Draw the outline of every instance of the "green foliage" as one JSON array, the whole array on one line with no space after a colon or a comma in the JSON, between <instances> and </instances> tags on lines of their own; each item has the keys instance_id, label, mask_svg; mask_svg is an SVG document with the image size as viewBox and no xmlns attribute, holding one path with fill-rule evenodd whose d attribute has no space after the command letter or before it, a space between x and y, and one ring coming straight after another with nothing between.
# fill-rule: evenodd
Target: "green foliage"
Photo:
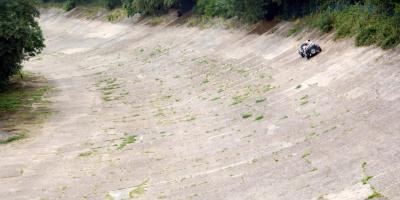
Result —
<instances>
[{"instance_id":1,"label":"green foliage","mask_svg":"<svg viewBox=\"0 0 400 200\"><path fill-rule=\"evenodd\" d=\"M127 15L125 10L120 8L116 9L115 9L109 12L106 17L109 22L117 22L123 19Z\"/></svg>"},{"instance_id":2,"label":"green foliage","mask_svg":"<svg viewBox=\"0 0 400 200\"><path fill-rule=\"evenodd\" d=\"M333 14L327 11L326 12L319 14L317 18L315 18L315 20L312 25L315 27L319 28L321 30L326 33L330 32L333 28L334 24L334 18Z\"/></svg>"},{"instance_id":3,"label":"green foliage","mask_svg":"<svg viewBox=\"0 0 400 200\"><path fill-rule=\"evenodd\" d=\"M323 32L327 32L336 31L336 38L356 37L356 45L370 45L375 44L383 48L388 48L396 46L400 43L400 4L399 0L289 0L182 0L42 0L42 2L64 2L66 11L72 9L74 6L86 3L101 2L102 5L110 9L120 6L124 9L129 16L139 13L146 15L158 15L166 13L170 9L178 9L181 11L189 11L194 6L194 11L198 16L189 20L189 25L203 25L208 23L212 17L235 18L247 22L253 23L261 20L272 19L277 16L284 19L294 19L304 17L308 19L305 24L319 29ZM288 36L294 35L300 31L302 27L297 26L289 31ZM110 16L109 20L114 21L114 16Z\"/></svg>"},{"instance_id":4,"label":"green foliage","mask_svg":"<svg viewBox=\"0 0 400 200\"><path fill-rule=\"evenodd\" d=\"M120 150L122 149L129 144L135 143L137 139L135 138L138 136L134 135L129 135L131 136L127 136L125 139L124 137L122 143L118 145L117 149Z\"/></svg>"},{"instance_id":5,"label":"green foliage","mask_svg":"<svg viewBox=\"0 0 400 200\"><path fill-rule=\"evenodd\" d=\"M34 103L36 102L40 102L44 95L48 90L50 88L44 87L40 87L42 88L14 88L7 90L4 91L0 93L0 114L4 114L5 113L18 111L20 109L24 107L28 107Z\"/></svg>"},{"instance_id":6,"label":"green foliage","mask_svg":"<svg viewBox=\"0 0 400 200\"><path fill-rule=\"evenodd\" d=\"M253 115L250 113L243 113L242 116L242 118L246 119L251 117Z\"/></svg>"},{"instance_id":7,"label":"green foliage","mask_svg":"<svg viewBox=\"0 0 400 200\"><path fill-rule=\"evenodd\" d=\"M377 38L376 39L377 33L378 31L376 26L370 25L368 25L364 27L362 25L362 28L361 26L358 34L356 37L356 44L359 46L366 45L370 45L374 43Z\"/></svg>"},{"instance_id":8,"label":"green foliage","mask_svg":"<svg viewBox=\"0 0 400 200\"><path fill-rule=\"evenodd\" d=\"M343 38L348 36L352 36L356 35L358 30L360 27L364 17L367 17L367 12L363 9L364 7L357 5L353 5L355 6L350 6L343 10L335 13L335 20L334 27L336 30L336 37L339 38Z\"/></svg>"},{"instance_id":9,"label":"green foliage","mask_svg":"<svg viewBox=\"0 0 400 200\"><path fill-rule=\"evenodd\" d=\"M140 13L146 15L155 15L164 13L169 10L168 9L172 8L177 5L178 1L179 0L123 0L123 6L127 11L128 15L131 16L135 14L136 13Z\"/></svg>"},{"instance_id":10,"label":"green foliage","mask_svg":"<svg viewBox=\"0 0 400 200\"><path fill-rule=\"evenodd\" d=\"M20 140L26 137L26 134L24 133L20 133L16 134L6 138L7 139L0 139L0 144L7 144L15 141Z\"/></svg>"},{"instance_id":11,"label":"green foliage","mask_svg":"<svg viewBox=\"0 0 400 200\"><path fill-rule=\"evenodd\" d=\"M64 5L62 6L65 11L69 11L79 5L92 5L101 6L111 10L119 6L121 6L122 2L122 0L40 0L41 3L44 3L44 5L48 4L52 5L56 4L60 4Z\"/></svg>"},{"instance_id":12,"label":"green foliage","mask_svg":"<svg viewBox=\"0 0 400 200\"><path fill-rule=\"evenodd\" d=\"M76 7L76 3L75 0L69 0L65 2L63 6L63 8L65 11L69 11L75 8Z\"/></svg>"},{"instance_id":13,"label":"green foliage","mask_svg":"<svg viewBox=\"0 0 400 200\"><path fill-rule=\"evenodd\" d=\"M218 16L228 18L235 17L235 16L246 21L251 22L255 22L259 20L263 19L264 12L262 8L266 1L262 0L198 0L195 8L195 12L202 15L211 16Z\"/></svg>"},{"instance_id":14,"label":"green foliage","mask_svg":"<svg viewBox=\"0 0 400 200\"><path fill-rule=\"evenodd\" d=\"M287 37L288 37L298 34L300 31L301 33L302 28L298 26L294 26L294 27L290 29L287 35Z\"/></svg>"},{"instance_id":15,"label":"green foliage","mask_svg":"<svg viewBox=\"0 0 400 200\"><path fill-rule=\"evenodd\" d=\"M22 67L22 62L27 59L40 53L44 46L42 32L35 18L39 17L39 12L36 8L35 1L19 0L0 0L0 75L0 89L5 87L10 77L20 71Z\"/></svg>"},{"instance_id":16,"label":"green foliage","mask_svg":"<svg viewBox=\"0 0 400 200\"><path fill-rule=\"evenodd\" d=\"M326 10L317 14L312 17L311 22L312 26L319 28L322 32L330 32L333 28L336 32L336 38L342 38L355 36L357 46L363 46L376 44L384 49L394 47L400 43L400 4L393 4L397 6L393 10L392 15L390 12L384 13L381 12L379 6L375 7L368 4L356 4L352 5L348 5L339 10ZM367 0L370 4L373 1Z\"/></svg>"},{"instance_id":17,"label":"green foliage","mask_svg":"<svg viewBox=\"0 0 400 200\"><path fill-rule=\"evenodd\" d=\"M103 0L103 3L106 8L110 10L111 10L121 5L122 1L121 3L121 0Z\"/></svg>"}]
</instances>

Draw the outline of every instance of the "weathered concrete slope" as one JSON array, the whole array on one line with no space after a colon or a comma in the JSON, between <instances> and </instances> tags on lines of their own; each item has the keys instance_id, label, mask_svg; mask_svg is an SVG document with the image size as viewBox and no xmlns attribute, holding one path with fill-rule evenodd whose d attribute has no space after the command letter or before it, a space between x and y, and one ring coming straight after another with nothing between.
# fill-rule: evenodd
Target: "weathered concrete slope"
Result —
<instances>
[{"instance_id":1,"label":"weathered concrete slope","mask_svg":"<svg viewBox=\"0 0 400 200\"><path fill-rule=\"evenodd\" d=\"M203 30L181 26L160 26L152 27L141 24L113 24L69 17L56 11L47 11L40 18L47 40L47 48L44 54L26 64L30 70L44 74L58 90L52 99L55 113L48 122L27 140L21 143L0 147L0 199L134 199L255 200L365 199L374 193L382 199L400 199L400 57L399 50L383 51L373 47L357 48L349 41L333 41L331 36L317 37L316 42L320 43L324 51L312 60L300 59L296 52L299 40L283 37L289 26L283 22L275 29L262 35L249 35L243 32L214 29Z\"/></svg>"}]
</instances>

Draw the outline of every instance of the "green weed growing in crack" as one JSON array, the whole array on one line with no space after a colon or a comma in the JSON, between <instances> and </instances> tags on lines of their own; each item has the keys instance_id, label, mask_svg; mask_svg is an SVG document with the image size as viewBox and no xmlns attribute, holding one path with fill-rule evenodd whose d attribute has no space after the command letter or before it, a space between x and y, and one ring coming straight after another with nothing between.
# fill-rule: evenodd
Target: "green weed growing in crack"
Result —
<instances>
[{"instance_id":1,"label":"green weed growing in crack","mask_svg":"<svg viewBox=\"0 0 400 200\"><path fill-rule=\"evenodd\" d=\"M303 159L309 164L311 164L311 162L308 158L311 154L311 152L309 151L308 151L304 152L304 154L302 155L302 159Z\"/></svg>"},{"instance_id":2,"label":"green weed growing in crack","mask_svg":"<svg viewBox=\"0 0 400 200\"><path fill-rule=\"evenodd\" d=\"M210 82L208 78L207 78L203 80L202 83L202 84L206 84Z\"/></svg>"},{"instance_id":3,"label":"green weed growing in crack","mask_svg":"<svg viewBox=\"0 0 400 200\"><path fill-rule=\"evenodd\" d=\"M172 98L172 95L169 95L161 97L162 100L168 100Z\"/></svg>"},{"instance_id":4,"label":"green weed growing in crack","mask_svg":"<svg viewBox=\"0 0 400 200\"><path fill-rule=\"evenodd\" d=\"M256 102L257 103L261 103L267 100L265 99L267 98L259 98L261 99L257 99Z\"/></svg>"},{"instance_id":5,"label":"green weed growing in crack","mask_svg":"<svg viewBox=\"0 0 400 200\"><path fill-rule=\"evenodd\" d=\"M300 105L304 105L310 102L308 101L309 97L310 96L306 95L300 98L300 100L301 101Z\"/></svg>"},{"instance_id":6,"label":"green weed growing in crack","mask_svg":"<svg viewBox=\"0 0 400 200\"><path fill-rule=\"evenodd\" d=\"M94 152L92 151L86 151L88 152L83 152L78 155L78 157L87 157L93 155Z\"/></svg>"},{"instance_id":7,"label":"green weed growing in crack","mask_svg":"<svg viewBox=\"0 0 400 200\"><path fill-rule=\"evenodd\" d=\"M198 58L196 61L197 64L202 65L208 65L210 62L208 58L206 57L200 57L202 58Z\"/></svg>"},{"instance_id":8,"label":"green weed growing in crack","mask_svg":"<svg viewBox=\"0 0 400 200\"><path fill-rule=\"evenodd\" d=\"M165 115L164 110L161 109L160 108L154 116L157 117L165 117Z\"/></svg>"},{"instance_id":9,"label":"green weed growing in crack","mask_svg":"<svg viewBox=\"0 0 400 200\"><path fill-rule=\"evenodd\" d=\"M302 100L308 99L309 96L307 95L304 96L299 99Z\"/></svg>"},{"instance_id":10,"label":"green weed growing in crack","mask_svg":"<svg viewBox=\"0 0 400 200\"><path fill-rule=\"evenodd\" d=\"M18 133L9 137L8 137L5 139L0 139L0 144L6 144L19 140L23 139L27 137L27 134L24 132L20 133Z\"/></svg>"},{"instance_id":11,"label":"green weed growing in crack","mask_svg":"<svg viewBox=\"0 0 400 200\"><path fill-rule=\"evenodd\" d=\"M150 57L153 58L158 57L164 54L167 54L169 51L169 49L165 47L163 47L159 45L160 46L158 46L155 48L153 50L150 54Z\"/></svg>"},{"instance_id":12,"label":"green weed growing in crack","mask_svg":"<svg viewBox=\"0 0 400 200\"><path fill-rule=\"evenodd\" d=\"M242 116L243 119L246 119L251 117L253 115L250 113L243 113Z\"/></svg>"},{"instance_id":13,"label":"green weed growing in crack","mask_svg":"<svg viewBox=\"0 0 400 200\"><path fill-rule=\"evenodd\" d=\"M277 87L270 85L272 84L269 84L263 87L263 92L268 92L276 88Z\"/></svg>"},{"instance_id":14,"label":"green weed growing in crack","mask_svg":"<svg viewBox=\"0 0 400 200\"><path fill-rule=\"evenodd\" d=\"M211 100L211 101L215 101L220 99L220 97L216 97L212 99Z\"/></svg>"},{"instance_id":15,"label":"green weed growing in crack","mask_svg":"<svg viewBox=\"0 0 400 200\"><path fill-rule=\"evenodd\" d=\"M275 162L279 162L278 156L278 152L273 152L272 154L272 158Z\"/></svg>"},{"instance_id":16,"label":"green weed growing in crack","mask_svg":"<svg viewBox=\"0 0 400 200\"><path fill-rule=\"evenodd\" d=\"M121 150L122 149L129 144L135 143L137 139L135 138L138 136L134 135L130 135L128 136L124 138L123 137L122 143L121 143L117 146L117 150Z\"/></svg>"},{"instance_id":17,"label":"green weed growing in crack","mask_svg":"<svg viewBox=\"0 0 400 200\"><path fill-rule=\"evenodd\" d=\"M280 120L283 120L289 118L286 114L285 116L281 117Z\"/></svg>"},{"instance_id":18,"label":"green weed growing in crack","mask_svg":"<svg viewBox=\"0 0 400 200\"><path fill-rule=\"evenodd\" d=\"M196 120L196 117L194 116L188 116L188 118L184 120L188 122Z\"/></svg>"},{"instance_id":19,"label":"green weed growing in crack","mask_svg":"<svg viewBox=\"0 0 400 200\"><path fill-rule=\"evenodd\" d=\"M246 97L248 96L239 95L241 96L236 96L232 97L233 102L232 103L231 105L236 105L241 103L248 98Z\"/></svg>"},{"instance_id":20,"label":"green weed growing in crack","mask_svg":"<svg viewBox=\"0 0 400 200\"><path fill-rule=\"evenodd\" d=\"M258 115L255 119L255 121L259 121L263 119L265 117L262 115Z\"/></svg>"},{"instance_id":21,"label":"green weed growing in crack","mask_svg":"<svg viewBox=\"0 0 400 200\"><path fill-rule=\"evenodd\" d=\"M108 200L114 200L114 198L109 194L111 193L107 193L105 196L105 199Z\"/></svg>"},{"instance_id":22,"label":"green weed growing in crack","mask_svg":"<svg viewBox=\"0 0 400 200\"><path fill-rule=\"evenodd\" d=\"M327 132L335 130L337 127L335 126L329 129L324 130L323 133L327 133Z\"/></svg>"},{"instance_id":23,"label":"green weed growing in crack","mask_svg":"<svg viewBox=\"0 0 400 200\"><path fill-rule=\"evenodd\" d=\"M369 184L369 181L374 177L369 175L368 175L366 171L367 167L367 163L365 162L364 161L361 165L363 177L362 177L361 181L363 185ZM376 188L370 185L370 189L372 190L372 194L367 197L367 199L372 199L377 198L384 197L383 195L376 190Z\"/></svg>"},{"instance_id":24,"label":"green weed growing in crack","mask_svg":"<svg viewBox=\"0 0 400 200\"><path fill-rule=\"evenodd\" d=\"M307 135L305 140L310 140L319 136L320 135L315 132L311 132L313 133L310 133Z\"/></svg>"},{"instance_id":25,"label":"green weed growing in crack","mask_svg":"<svg viewBox=\"0 0 400 200\"><path fill-rule=\"evenodd\" d=\"M380 193L375 189L375 188L371 186L371 190L374 192L366 198L368 199L371 199L385 197Z\"/></svg>"},{"instance_id":26,"label":"green weed growing in crack","mask_svg":"<svg viewBox=\"0 0 400 200\"><path fill-rule=\"evenodd\" d=\"M137 198L141 196L145 193L148 186L149 179L148 181L148 179L146 180L140 184L135 186L133 190L129 192L129 197L132 198Z\"/></svg>"},{"instance_id":27,"label":"green weed growing in crack","mask_svg":"<svg viewBox=\"0 0 400 200\"><path fill-rule=\"evenodd\" d=\"M361 183L362 181L363 185L367 184L369 180L373 178L373 176L366 176L366 175L362 178Z\"/></svg>"},{"instance_id":28,"label":"green weed growing in crack","mask_svg":"<svg viewBox=\"0 0 400 200\"><path fill-rule=\"evenodd\" d=\"M96 84L100 89L102 92L102 96L103 100L108 101L110 101L118 99L124 95L117 97L113 96L113 95L115 91L116 90L120 88L120 84L118 83L116 78L108 78L100 81Z\"/></svg>"},{"instance_id":29,"label":"green weed growing in crack","mask_svg":"<svg viewBox=\"0 0 400 200\"><path fill-rule=\"evenodd\" d=\"M144 49L140 47L137 49L136 50L141 53L144 52Z\"/></svg>"},{"instance_id":30,"label":"green weed growing in crack","mask_svg":"<svg viewBox=\"0 0 400 200\"><path fill-rule=\"evenodd\" d=\"M240 74L244 74L249 70L247 69L239 69L236 71Z\"/></svg>"}]
</instances>

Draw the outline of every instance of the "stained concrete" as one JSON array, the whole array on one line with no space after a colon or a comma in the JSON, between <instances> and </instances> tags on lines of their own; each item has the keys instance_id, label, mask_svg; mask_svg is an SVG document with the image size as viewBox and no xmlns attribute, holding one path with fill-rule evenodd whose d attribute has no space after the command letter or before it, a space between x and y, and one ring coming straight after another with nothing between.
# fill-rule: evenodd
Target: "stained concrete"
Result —
<instances>
[{"instance_id":1,"label":"stained concrete","mask_svg":"<svg viewBox=\"0 0 400 200\"><path fill-rule=\"evenodd\" d=\"M383 195L382 199L400 199L400 61L399 49L384 51L374 47L356 48L351 40L334 40L332 36L307 33L294 37L285 37L291 23L283 22L261 35L248 34L246 30L200 29L196 27L159 25L151 27L142 23L134 24L128 22L113 24L98 20L89 20L53 10L43 12L40 22L45 34L47 47L43 54L25 63L27 70L45 75L58 91L50 98L55 115L36 130L31 130L31 137L23 142L0 147L0 171L9 171L0 177L0 199L130 199L253 200L365 199L375 191ZM301 59L296 51L300 42L310 37L322 46L324 52L310 60ZM362 183L367 176L372 176Z\"/></svg>"}]
</instances>

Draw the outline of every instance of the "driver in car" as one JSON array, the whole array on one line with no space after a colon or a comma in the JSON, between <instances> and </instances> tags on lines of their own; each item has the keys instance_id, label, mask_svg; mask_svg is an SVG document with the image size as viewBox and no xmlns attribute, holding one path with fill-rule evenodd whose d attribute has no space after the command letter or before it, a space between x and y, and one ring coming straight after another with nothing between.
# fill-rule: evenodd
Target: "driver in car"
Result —
<instances>
[{"instance_id":1,"label":"driver in car","mask_svg":"<svg viewBox=\"0 0 400 200\"><path fill-rule=\"evenodd\" d=\"M312 43L310 39L309 39L304 43L305 45L303 47L304 52L308 47L312 45Z\"/></svg>"}]
</instances>

